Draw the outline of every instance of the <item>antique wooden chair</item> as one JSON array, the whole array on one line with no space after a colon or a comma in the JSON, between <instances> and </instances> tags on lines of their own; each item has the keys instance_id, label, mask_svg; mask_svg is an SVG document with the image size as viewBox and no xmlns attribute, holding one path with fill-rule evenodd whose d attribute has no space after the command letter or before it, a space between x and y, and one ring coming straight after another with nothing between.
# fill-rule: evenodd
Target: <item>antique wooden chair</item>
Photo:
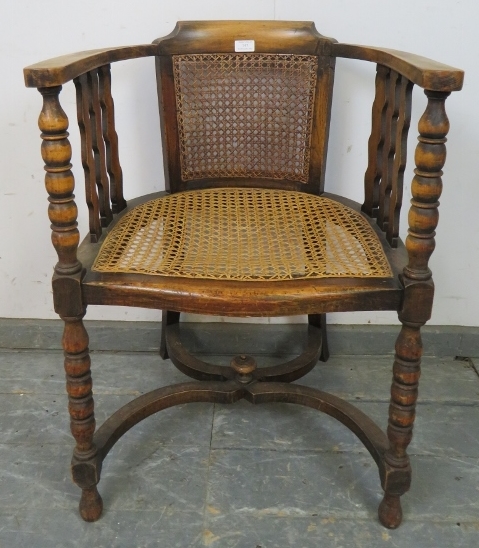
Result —
<instances>
[{"instance_id":1,"label":"antique wooden chair","mask_svg":"<svg viewBox=\"0 0 479 548\"><path fill-rule=\"evenodd\" d=\"M103 503L97 489L103 460L120 437L139 421L162 409L187 402L291 402L315 408L337 418L360 438L378 465L384 496L379 508L379 520L388 528L398 527L402 519L400 496L409 489L411 472L406 449L411 440L422 350L419 328L430 318L434 288L427 262L433 250L448 122L444 107L446 96L462 87L462 71L411 54L385 49L344 44L318 34L312 22L180 22L169 36L145 45L94 50L53 59L25 68L25 85L39 89L45 103L39 117L53 244L59 256L53 278L54 308L65 323L63 342L72 434L76 441L72 463L72 477L81 489L80 514L87 522L100 518ZM159 388L139 397L116 412L96 432L87 333L82 321L88 304L123 305L163 310L161 355L197 381ZM397 340L387 434L350 403L318 390L291 383L309 371L320 358L327 360L325 313L358 310L397 310L402 327ZM155 57L167 191L125 202L111 89L110 62L149 56ZM308 340L303 356L277 367L257 368L254 358L240 354L227 366L210 365L189 354L181 343L179 316L183 312L240 317L309 315ZM324 191L326 157L336 57L352 58L377 63L376 87L362 205ZM67 117L58 102L61 85L71 80L75 82L90 231L79 247ZM419 124L408 235L404 246L398 235L413 84L423 87L429 102Z\"/></svg>"}]
</instances>

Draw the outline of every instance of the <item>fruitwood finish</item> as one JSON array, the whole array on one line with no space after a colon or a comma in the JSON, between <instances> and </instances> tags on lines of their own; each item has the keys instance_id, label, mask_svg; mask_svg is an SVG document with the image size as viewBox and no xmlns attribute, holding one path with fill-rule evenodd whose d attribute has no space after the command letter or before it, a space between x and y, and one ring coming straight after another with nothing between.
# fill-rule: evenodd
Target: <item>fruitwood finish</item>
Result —
<instances>
[{"instance_id":1,"label":"fruitwood finish","mask_svg":"<svg viewBox=\"0 0 479 548\"><path fill-rule=\"evenodd\" d=\"M318 409L338 419L359 437L376 461L385 495L379 509L379 519L388 528L398 527L402 519L400 496L408 490L412 474L406 450L411 440L422 350L420 328L431 315L434 288L428 262L433 249L446 140L449 124L444 108L446 96L462 87L462 71L411 54L372 47L342 44L318 34L312 22L179 22L171 34L148 45L101 49L52 59L25 68L25 85L38 88L44 99L39 121L53 243L58 255L53 278L54 308L66 324L63 340L72 434L76 442L72 463L73 479L82 490L80 513L86 521L95 521L102 513L102 501L97 489L103 459L123 434L141 420L165 408L193 401L231 403L244 398L251 403L290 402ZM394 276L385 278L365 277L247 281L219 280L94 271L92 267L101 245L123 215L145 201L167 195L163 192L125 203L111 88L110 63L147 56L155 57L167 192L226 187L276 188L322 195L362 213L381 243ZM249 152L240 166L225 153L231 170L197 178L185 172L185 127L181 116L188 116L188 104L178 116L178 101L191 101L183 86L198 85L198 75L186 81L179 56L187 61L194 58L199 71L207 60L215 75L216 65L243 63L263 67L259 80L263 95L271 75L287 87L284 69L274 69L276 62L295 71L305 57L317 73L307 93L311 115L305 115L304 137L298 146L306 166L296 178L295 169L275 171L274 164L283 157L271 140L265 150L270 162L266 168L253 167L254 175L248 175ZM137 306L164 310L159 354L198 381L160 388L138 398L117 411L96 432L87 333L82 321L89 304ZM396 345L387 434L382 432L370 419L347 402L313 388L287 384L308 372L319 359L328 360L325 313L354 310L397 310L402 326ZM372 124L362 206L333 194L323 194L335 61L340 56L377 63L376 93L372 109ZM252 317L308 314L308 341L303 355L277 367L257 368L254 357L239 355L227 366L210 365L189 354L181 343L181 312ZM90 233L79 247L79 241L67 117L58 100L62 84L72 80L75 84ZM429 103L419 123L419 143L416 150L408 235L404 246L399 237L399 216L402 200L407 138L411 112L411 92L414 84L424 88ZM234 51L234 40L255 40L255 58ZM248 132L255 134L262 118L250 113ZM251 100L243 88L231 101ZM269 92L265 108L281 106ZM254 110L259 105L253 101L247 104ZM222 130L217 121L213 125L218 132Z\"/></svg>"}]
</instances>

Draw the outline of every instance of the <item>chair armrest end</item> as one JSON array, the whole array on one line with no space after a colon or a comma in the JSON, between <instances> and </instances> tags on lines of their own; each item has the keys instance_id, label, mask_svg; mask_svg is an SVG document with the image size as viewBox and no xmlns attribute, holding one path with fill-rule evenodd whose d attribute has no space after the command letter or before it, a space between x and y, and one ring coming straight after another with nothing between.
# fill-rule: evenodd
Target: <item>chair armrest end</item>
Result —
<instances>
[{"instance_id":1,"label":"chair armrest end","mask_svg":"<svg viewBox=\"0 0 479 548\"><path fill-rule=\"evenodd\" d=\"M127 46L100 49L78 52L46 60L29 66L24 69L24 77L26 87L35 87L37 88L61 85L71 80L84 73L103 65L118 61L156 55L158 47L154 44L145 44L147 45Z\"/></svg>"},{"instance_id":2,"label":"chair armrest end","mask_svg":"<svg viewBox=\"0 0 479 548\"><path fill-rule=\"evenodd\" d=\"M464 72L460 69L455 68L421 56L391 49L339 43L331 45L334 56L370 61L391 68L409 79L415 84L425 89L446 92L459 91L463 86Z\"/></svg>"}]
</instances>

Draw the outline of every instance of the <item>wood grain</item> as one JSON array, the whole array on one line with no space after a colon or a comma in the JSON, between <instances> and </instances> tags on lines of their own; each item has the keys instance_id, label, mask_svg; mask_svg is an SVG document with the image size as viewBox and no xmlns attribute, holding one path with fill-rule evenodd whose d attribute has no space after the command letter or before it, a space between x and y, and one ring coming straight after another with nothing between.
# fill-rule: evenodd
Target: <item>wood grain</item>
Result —
<instances>
[{"instance_id":1,"label":"wood grain","mask_svg":"<svg viewBox=\"0 0 479 548\"><path fill-rule=\"evenodd\" d=\"M369 61L386 66L402 75L424 89L449 92L462 90L464 75L462 70L432 60L418 55L391 49L342 43L332 45L332 54L341 57Z\"/></svg>"}]
</instances>

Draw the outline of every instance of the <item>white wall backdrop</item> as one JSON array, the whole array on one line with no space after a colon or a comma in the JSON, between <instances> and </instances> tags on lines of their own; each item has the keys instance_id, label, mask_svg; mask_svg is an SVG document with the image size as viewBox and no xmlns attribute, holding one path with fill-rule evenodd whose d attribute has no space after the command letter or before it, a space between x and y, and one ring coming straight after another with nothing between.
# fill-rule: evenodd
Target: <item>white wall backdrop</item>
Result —
<instances>
[{"instance_id":1,"label":"white wall backdrop","mask_svg":"<svg viewBox=\"0 0 479 548\"><path fill-rule=\"evenodd\" d=\"M465 69L466 77L463 91L453 94L446 103L451 125L436 250L431 262L436 284L436 300L431 324L479 326L479 293L476 289L479 267L479 165L479 66L477 62L479 39L477 28L479 5L475 0L404 0L400 3L376 0L243 0L239 3L222 0L139 0L135 2L121 2L117 0L84 0L77 2L62 0L17 0L3 3L0 24L0 65L2 72L0 121L0 317L29 318L53 318L50 280L56 256L51 244L37 118L41 108L41 96L34 90L23 86L22 67L40 60L71 52L107 46L147 43L171 31L176 21L183 19L251 19L314 20L320 33L346 42L383 46L416 53ZM164 188L153 59L122 62L113 68L113 86L126 198ZM374 66L357 61L338 60L327 173L327 188L361 201L374 85ZM77 185L76 195L80 210L80 231L85 235L87 218L83 195L83 176L79 156L73 84L65 84L61 97L62 104L71 121L71 142L76 151L72 159ZM160 318L159 312L134 309L113 309L90 307L88 317L92 319L147 320ZM424 94L416 88L408 167L405 176L405 196L409 195L417 121L425 106ZM331 316L331 321L345 323L396 323L395 313L362 313ZM404 236L408 206L406 202L402 226Z\"/></svg>"}]
</instances>

